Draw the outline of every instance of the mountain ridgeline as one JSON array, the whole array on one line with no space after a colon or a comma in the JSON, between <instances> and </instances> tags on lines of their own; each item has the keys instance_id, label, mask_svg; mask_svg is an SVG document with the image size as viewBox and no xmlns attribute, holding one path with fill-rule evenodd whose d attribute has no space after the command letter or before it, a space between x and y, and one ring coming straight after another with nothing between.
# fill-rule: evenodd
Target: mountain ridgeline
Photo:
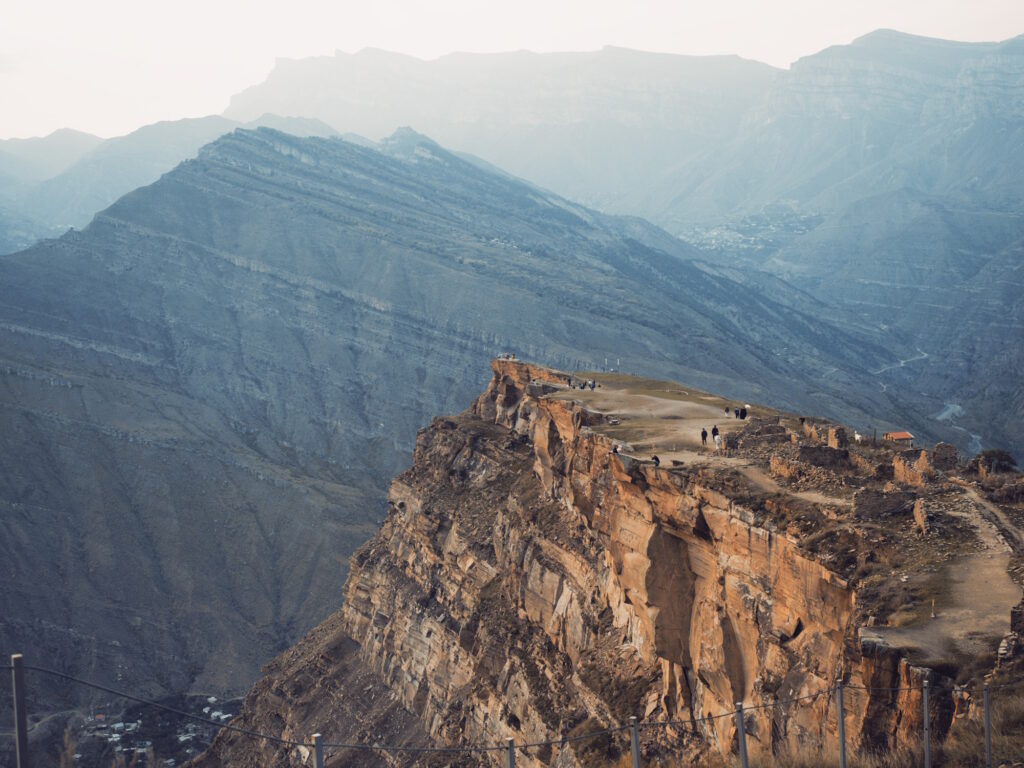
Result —
<instances>
[{"instance_id":1,"label":"mountain ridgeline","mask_svg":"<svg viewBox=\"0 0 1024 768\"><path fill-rule=\"evenodd\" d=\"M455 156L413 131L401 131L374 149L337 139L305 138L265 129L227 134L151 185L126 195L85 228L0 259L0 451L5 459L0 481L0 646L31 651L71 672L150 695L186 689L238 693L255 679L259 665L337 607L348 558L376 527L383 512L385 485L409 460L414 434L434 414L456 409L482 387L486 360L504 349L571 368L621 359L622 368L673 375L734 397L857 419L898 417L900 404L871 385L869 370L892 360L871 333L822 321L814 301L777 281L732 278L694 260L688 247L642 221L605 216ZM71 688L39 698L70 705L79 700Z\"/></svg>"},{"instance_id":2,"label":"mountain ridgeline","mask_svg":"<svg viewBox=\"0 0 1024 768\"><path fill-rule=\"evenodd\" d=\"M765 270L884 333L892 352L905 362L873 386L896 386L931 417L959 429L958 443L973 450L998 444L1024 451L1024 390L1021 385L1024 312L1019 271L1024 249L1024 37L997 43L958 43L881 30L801 59L786 71L733 57L686 57L609 48L589 54L454 54L429 62L376 50L279 63L265 82L236 95L225 115L243 121L268 111L322 118L337 129L378 137L407 124L454 149L467 151L551 190L610 212L640 215L706 251L708 260L733 268Z\"/></svg>"},{"instance_id":3,"label":"mountain ridgeline","mask_svg":"<svg viewBox=\"0 0 1024 768\"><path fill-rule=\"evenodd\" d=\"M202 146L243 125L220 115L160 122L140 128L126 135L105 140L66 129L38 139L0 141L0 253L8 253L28 247L42 238L58 236L71 227L79 228L88 224L94 215L137 187L148 185L182 161L195 156ZM246 123L246 127L270 127L300 136L331 136L337 133L320 121L262 115Z\"/></svg>"},{"instance_id":4,"label":"mountain ridgeline","mask_svg":"<svg viewBox=\"0 0 1024 768\"><path fill-rule=\"evenodd\" d=\"M761 291L805 292L821 302L810 314L827 314L839 324L864 328L887 348L889 360L869 386L886 398L891 388L929 420L923 435L949 434L965 450L1004 446L1017 453L1024 451L1024 394L1020 377L1024 319L1019 276L1024 240L1020 201L1024 196L1024 90L1024 37L997 43L958 43L881 30L797 61L788 71L731 56L691 57L610 48L588 53L451 54L430 62L377 50L300 60L280 60L266 81L235 96L224 115L158 124L106 142L67 130L42 139L0 141L0 254L82 225L121 195L156 178L238 124L273 127L301 136L343 134L364 145L409 125L456 152L466 153L570 199L612 213L642 216L700 250L717 271ZM906 414L897 425L909 426L916 414ZM663 238L657 247L678 251Z\"/></svg>"}]
</instances>

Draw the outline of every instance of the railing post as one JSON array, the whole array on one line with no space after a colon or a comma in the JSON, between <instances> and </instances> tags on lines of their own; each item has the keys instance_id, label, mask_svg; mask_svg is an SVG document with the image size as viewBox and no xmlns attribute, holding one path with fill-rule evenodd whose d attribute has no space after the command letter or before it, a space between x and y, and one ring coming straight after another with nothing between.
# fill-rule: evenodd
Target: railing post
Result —
<instances>
[{"instance_id":1,"label":"railing post","mask_svg":"<svg viewBox=\"0 0 1024 768\"><path fill-rule=\"evenodd\" d=\"M640 758L638 733L637 718L633 715L630 719L630 732L631 746L632 768L640 768Z\"/></svg>"},{"instance_id":2,"label":"railing post","mask_svg":"<svg viewBox=\"0 0 1024 768\"><path fill-rule=\"evenodd\" d=\"M16 755L16 768L30 768L30 759L28 751L27 716L25 701L25 684L22 654L13 654L11 658L12 674L12 687L15 723Z\"/></svg>"},{"instance_id":3,"label":"railing post","mask_svg":"<svg viewBox=\"0 0 1024 768\"><path fill-rule=\"evenodd\" d=\"M990 707L990 693L988 684L986 683L983 688L984 726L985 748L985 764L986 768L992 768L991 730Z\"/></svg>"},{"instance_id":4,"label":"railing post","mask_svg":"<svg viewBox=\"0 0 1024 768\"><path fill-rule=\"evenodd\" d=\"M314 753L314 764L315 768L324 768L324 763L322 741L322 736L319 732L313 735Z\"/></svg>"},{"instance_id":5,"label":"railing post","mask_svg":"<svg viewBox=\"0 0 1024 768\"><path fill-rule=\"evenodd\" d=\"M930 717L929 694L929 681L926 679L923 684L923 708L924 730L924 764L925 768L931 768L930 741Z\"/></svg>"},{"instance_id":6,"label":"railing post","mask_svg":"<svg viewBox=\"0 0 1024 768\"><path fill-rule=\"evenodd\" d=\"M515 748L513 739L509 737L506 742L506 768L515 768Z\"/></svg>"},{"instance_id":7,"label":"railing post","mask_svg":"<svg viewBox=\"0 0 1024 768\"><path fill-rule=\"evenodd\" d=\"M836 692L837 714L837 726L839 746L839 764L840 768L846 768L845 718L844 709L844 701L843 697L844 689L842 682L837 685Z\"/></svg>"},{"instance_id":8,"label":"railing post","mask_svg":"<svg viewBox=\"0 0 1024 768\"><path fill-rule=\"evenodd\" d=\"M738 738L738 746L741 768L749 768L748 763L743 706L742 702L736 702L736 719Z\"/></svg>"}]
</instances>

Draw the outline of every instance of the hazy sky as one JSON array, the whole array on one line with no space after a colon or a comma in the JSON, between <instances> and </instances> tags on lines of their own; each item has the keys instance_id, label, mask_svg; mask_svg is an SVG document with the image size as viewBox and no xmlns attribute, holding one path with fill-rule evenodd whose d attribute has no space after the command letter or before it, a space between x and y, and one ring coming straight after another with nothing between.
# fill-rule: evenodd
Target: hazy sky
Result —
<instances>
[{"instance_id":1,"label":"hazy sky","mask_svg":"<svg viewBox=\"0 0 1024 768\"><path fill-rule=\"evenodd\" d=\"M592 50L608 45L687 54L734 53L783 67L800 57L882 27L924 35L963 40L1000 40L1024 33L1024 0L625 0L510 0L500 3L484 0L227 0L0 0L0 138L46 134L65 125L105 136L119 135L153 121L222 112L232 94L265 78L277 57L295 58L376 47L431 59L452 51L557 50Z\"/></svg>"}]
</instances>

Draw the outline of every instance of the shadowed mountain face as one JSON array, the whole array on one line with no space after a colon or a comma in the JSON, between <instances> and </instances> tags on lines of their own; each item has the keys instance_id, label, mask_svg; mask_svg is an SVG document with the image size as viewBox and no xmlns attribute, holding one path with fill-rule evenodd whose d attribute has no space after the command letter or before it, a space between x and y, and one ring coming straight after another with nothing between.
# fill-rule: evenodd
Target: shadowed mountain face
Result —
<instances>
[{"instance_id":1,"label":"shadowed mountain face","mask_svg":"<svg viewBox=\"0 0 1024 768\"><path fill-rule=\"evenodd\" d=\"M465 150L562 194L611 212L641 215L705 251L717 264L769 272L881 331L892 332L892 350L909 343L910 359L885 386L896 386L922 410L959 430L960 445L1003 445L1024 452L1024 391L1021 387L1020 339L1024 338L1019 271L1024 244L1024 37L997 43L957 43L882 30L800 60L788 72L733 58L696 58L611 49L585 54L457 54L427 62L379 51L279 63L265 82L236 95L225 115L244 120L269 110L322 118L338 129L376 137L405 124L425 131L448 146Z\"/></svg>"},{"instance_id":2,"label":"shadowed mountain face","mask_svg":"<svg viewBox=\"0 0 1024 768\"><path fill-rule=\"evenodd\" d=\"M813 300L768 277L710 268L689 260L685 247L644 222L606 217L460 159L418 135L403 131L375 150L335 139L302 139L263 129L226 135L152 185L127 195L80 231L0 259L0 569L0 648L25 650L80 674L145 693L184 689L239 691L255 680L258 665L336 607L348 557L380 520L385 482L407 462L416 430L434 414L459 409L481 386L486 359L504 349L563 366L621 358L623 368L677 377L730 395L841 415L890 417L896 410L864 373L893 361L867 333L822 322Z\"/></svg>"}]
</instances>

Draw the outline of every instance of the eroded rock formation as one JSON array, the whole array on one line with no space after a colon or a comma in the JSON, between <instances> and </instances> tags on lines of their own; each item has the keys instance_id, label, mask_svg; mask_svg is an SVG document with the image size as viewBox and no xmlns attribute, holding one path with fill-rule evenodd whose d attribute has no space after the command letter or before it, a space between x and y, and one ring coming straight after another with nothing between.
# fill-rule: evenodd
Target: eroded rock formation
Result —
<instances>
[{"instance_id":1,"label":"eroded rock formation","mask_svg":"<svg viewBox=\"0 0 1024 768\"><path fill-rule=\"evenodd\" d=\"M533 743L625 724L632 715L644 722L642 752L651 763L735 748L735 702L744 703L749 749L770 753L784 746L834 744L837 721L830 690L837 681L847 682L846 731L854 746L886 747L907 739L920 727L921 698L917 689L927 679L936 690L933 725L941 733L952 720L951 681L911 661L895 644L859 628L883 602L870 589L858 594L850 578L871 572L872 562L888 557L886 545L863 546L883 516L886 527L916 530L912 492L860 490L847 513L824 513L805 498L757 487L731 464L666 460L658 467L647 455L622 453L608 418L565 387L565 375L517 361L498 360L490 386L467 413L437 420L419 433L412 467L391 484L388 516L379 534L352 558L343 608L273 667L247 701L240 724L300 740L321 729L328 741L356 737L322 701L349 689L353 654L378 701L398 702L423 731L400 730L409 743L455 745ZM600 740L522 749L517 765L607 765L626 746L621 733ZM256 753L250 740L226 733L196 765L242 765ZM260 759L271 765L302 765L309 755L280 745L266 745ZM746 440L797 452L760 423L749 425ZM444 757L453 764L491 764L501 756L496 752ZM328 749L330 766L361 764L352 753ZM371 719L360 714L364 740L383 741Z\"/></svg>"}]
</instances>

